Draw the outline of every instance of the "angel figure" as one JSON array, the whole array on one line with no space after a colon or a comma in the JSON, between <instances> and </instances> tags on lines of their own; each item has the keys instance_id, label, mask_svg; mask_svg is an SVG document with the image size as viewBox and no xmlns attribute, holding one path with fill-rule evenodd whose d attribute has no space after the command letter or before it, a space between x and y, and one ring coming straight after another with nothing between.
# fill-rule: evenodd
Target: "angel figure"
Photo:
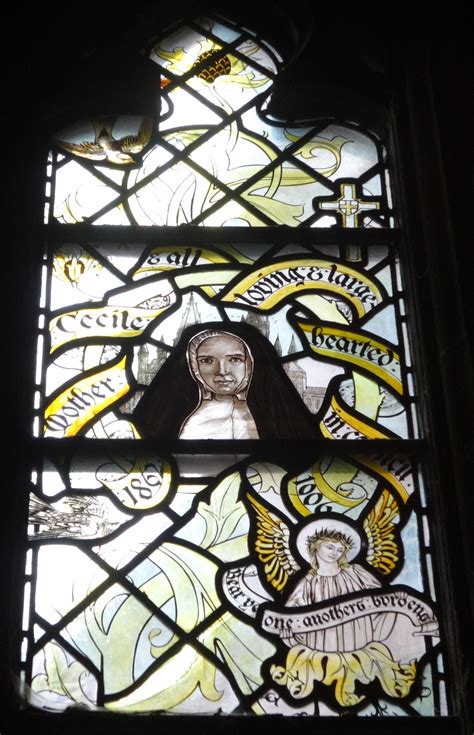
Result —
<instances>
[{"instance_id":1,"label":"angel figure","mask_svg":"<svg viewBox=\"0 0 474 735\"><path fill-rule=\"evenodd\" d=\"M307 557L311 564L311 568L305 576L297 585L286 601L286 605L292 607L318 603L350 593L366 589L381 587L380 581L370 572L360 565L351 562L360 549L360 541L350 526L339 521L326 522L322 519L311 524L314 532L306 536ZM288 644L294 645L301 643L314 650L327 651L352 651L362 648L373 640L383 640L389 635L394 626L396 615L392 613L368 615L318 631L298 633L288 638Z\"/></svg>"},{"instance_id":2,"label":"angel figure","mask_svg":"<svg viewBox=\"0 0 474 735\"><path fill-rule=\"evenodd\" d=\"M383 585L376 572L385 574L395 569L400 556L395 525L398 518L398 505L390 493L385 489L363 523L367 558L374 571L354 561L362 549L362 535L356 526L327 514L294 530L278 514L270 510L251 495L247 495L255 514L255 547L266 582L286 596L283 609L266 606L261 619L264 629L277 634L289 649L284 665L272 665L271 672L274 681L287 688L293 698L304 698L312 693L315 681L327 686L335 685L334 694L338 704L345 707L360 704L366 698L358 686L378 680L385 693L394 698L403 698L409 694L417 674L417 663L426 652L425 635L437 636L437 622L430 605L419 599L414 590ZM304 577L296 581L300 567L290 548L293 534L299 554L310 566ZM296 583L290 593L286 593L292 578Z\"/></svg>"}]
</instances>

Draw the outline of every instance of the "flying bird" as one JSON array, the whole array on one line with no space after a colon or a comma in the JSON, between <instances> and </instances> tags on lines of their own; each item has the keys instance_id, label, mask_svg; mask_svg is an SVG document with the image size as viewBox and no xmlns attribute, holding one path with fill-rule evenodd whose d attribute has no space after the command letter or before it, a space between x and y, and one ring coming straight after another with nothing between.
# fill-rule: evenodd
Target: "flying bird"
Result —
<instances>
[{"instance_id":1,"label":"flying bird","mask_svg":"<svg viewBox=\"0 0 474 735\"><path fill-rule=\"evenodd\" d=\"M137 163L132 154L140 153L150 141L153 131L153 117L144 118L136 135L127 135L121 138L114 137L113 130L116 118L109 117L92 120L95 132L94 141L83 141L79 143L73 143L54 138L54 143L65 150L75 155L96 161L106 161L113 164L126 165Z\"/></svg>"},{"instance_id":2,"label":"flying bird","mask_svg":"<svg viewBox=\"0 0 474 735\"><path fill-rule=\"evenodd\" d=\"M29 536L30 540L57 539L57 538L100 539L109 535L132 517L118 510L110 499L103 496L81 495L69 495L50 503L31 492L29 504L29 521L30 527Z\"/></svg>"}]
</instances>

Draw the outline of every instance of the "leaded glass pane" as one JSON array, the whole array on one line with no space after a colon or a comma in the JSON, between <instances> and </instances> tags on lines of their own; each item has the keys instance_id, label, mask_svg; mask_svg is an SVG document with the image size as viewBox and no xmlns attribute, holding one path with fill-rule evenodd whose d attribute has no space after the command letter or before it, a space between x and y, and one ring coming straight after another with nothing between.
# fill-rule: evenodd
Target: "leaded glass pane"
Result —
<instances>
[{"instance_id":1,"label":"leaded glass pane","mask_svg":"<svg viewBox=\"0 0 474 735\"><path fill-rule=\"evenodd\" d=\"M55 134L51 178L53 206L47 206L48 217L63 223L87 222L98 224L180 225L185 223L212 226L244 225L265 226L280 224L295 226L385 227L394 225L390 214L386 153L381 141L358 125L328 121L310 125L285 124L271 119L265 112L273 79L283 64L275 51L246 32L239 32L211 19L201 19L198 23L181 26L155 43L148 56L162 69L161 90L157 90L157 105L161 98L161 111L157 117L111 116L82 121Z\"/></svg>"},{"instance_id":2,"label":"leaded glass pane","mask_svg":"<svg viewBox=\"0 0 474 735\"><path fill-rule=\"evenodd\" d=\"M53 250L43 321L46 328L37 348L44 368L38 382L42 393L43 435L58 438L75 436L121 438L158 437L254 439L258 438L325 437L334 439L391 438L417 438L411 408L414 400L411 362L407 335L400 327L405 324L403 294L396 287L397 254L393 246L341 247L318 245L266 246L226 243L204 247L175 245L65 245ZM171 425L164 417L168 407L176 415ZM193 414L192 427L183 425ZM227 360L224 370L218 360Z\"/></svg>"},{"instance_id":3,"label":"leaded glass pane","mask_svg":"<svg viewBox=\"0 0 474 735\"><path fill-rule=\"evenodd\" d=\"M46 245L42 263L32 427L36 454L29 491L29 519L20 661L29 704L56 712L75 706L121 713L231 714L306 716L448 715L444 619L439 603L435 537L430 529L430 487L425 488L407 291L402 276L386 141L365 126L339 119L275 120L268 112L273 81L284 65L277 49L226 19L202 16L175 25L142 52L157 68L156 115L85 116L54 134L47 163L45 207Z\"/></svg>"},{"instance_id":4,"label":"leaded glass pane","mask_svg":"<svg viewBox=\"0 0 474 735\"><path fill-rule=\"evenodd\" d=\"M431 545L417 467L407 455L299 456L278 463L268 457L164 456L95 455L46 460L37 469L30 500L30 561L25 634L29 635L23 666L31 680L32 702L54 710L77 704L126 712L162 710L185 713L230 713L239 709L258 715L269 713L334 715L354 709L361 714L443 714L440 686L444 678L436 596L432 584Z\"/></svg>"}]
</instances>

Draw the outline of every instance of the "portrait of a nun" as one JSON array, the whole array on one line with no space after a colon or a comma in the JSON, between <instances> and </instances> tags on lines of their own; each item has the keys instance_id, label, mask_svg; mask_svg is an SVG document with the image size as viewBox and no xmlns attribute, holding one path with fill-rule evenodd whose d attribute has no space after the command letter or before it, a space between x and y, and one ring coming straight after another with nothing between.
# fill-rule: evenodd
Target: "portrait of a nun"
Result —
<instances>
[{"instance_id":1,"label":"portrait of a nun","mask_svg":"<svg viewBox=\"0 0 474 735\"><path fill-rule=\"evenodd\" d=\"M178 343L136 406L132 419L142 438L227 439L309 439L321 436L316 419L306 406L298 392L279 363L275 350L265 337L255 328L243 323L213 322L195 325L184 330Z\"/></svg>"}]
</instances>

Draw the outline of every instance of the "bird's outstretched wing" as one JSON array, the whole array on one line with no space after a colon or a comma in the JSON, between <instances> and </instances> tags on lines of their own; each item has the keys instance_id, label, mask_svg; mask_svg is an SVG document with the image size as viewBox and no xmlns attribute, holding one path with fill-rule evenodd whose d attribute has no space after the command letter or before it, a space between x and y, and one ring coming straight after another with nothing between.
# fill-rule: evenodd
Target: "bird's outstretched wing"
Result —
<instances>
[{"instance_id":1,"label":"bird's outstretched wing","mask_svg":"<svg viewBox=\"0 0 474 735\"><path fill-rule=\"evenodd\" d=\"M117 118L113 116L100 116L91 120L95 133L95 138L98 139L101 135L105 135L113 139L112 131L115 124Z\"/></svg>"},{"instance_id":2,"label":"bird's outstretched wing","mask_svg":"<svg viewBox=\"0 0 474 735\"><path fill-rule=\"evenodd\" d=\"M247 497L255 513L256 532L255 549L259 559L263 564L263 570L267 581L278 591L282 591L286 585L289 578L300 569L292 555L289 546L290 530L284 521L275 513L269 510L247 492Z\"/></svg>"},{"instance_id":3,"label":"bird's outstretched wing","mask_svg":"<svg viewBox=\"0 0 474 735\"><path fill-rule=\"evenodd\" d=\"M74 514L74 510L78 510L76 502L76 509L73 504L74 502L72 498L66 498L54 503L50 503L31 493L29 500L29 523L35 525L35 532L32 537L52 538L56 538L67 535L71 535L72 528L78 525L78 519Z\"/></svg>"},{"instance_id":4,"label":"bird's outstretched wing","mask_svg":"<svg viewBox=\"0 0 474 735\"><path fill-rule=\"evenodd\" d=\"M149 143L153 132L153 117L145 117L139 128L137 135L124 136L119 142L122 151L128 153L138 153L142 151L145 146Z\"/></svg>"},{"instance_id":5,"label":"bird's outstretched wing","mask_svg":"<svg viewBox=\"0 0 474 735\"><path fill-rule=\"evenodd\" d=\"M367 562L384 574L389 574L396 566L399 559L399 547L397 541L397 523L399 516L399 510L397 502L390 492L385 489L363 523L363 527L367 537L368 543Z\"/></svg>"},{"instance_id":6,"label":"bird's outstretched wing","mask_svg":"<svg viewBox=\"0 0 474 735\"><path fill-rule=\"evenodd\" d=\"M129 516L117 510L108 498L83 495L69 495L51 503L31 493L29 505L29 522L34 528L29 538L37 539L74 538L87 539L102 538L110 534L129 518Z\"/></svg>"},{"instance_id":7,"label":"bird's outstretched wing","mask_svg":"<svg viewBox=\"0 0 474 735\"><path fill-rule=\"evenodd\" d=\"M107 158L106 152L96 143L88 141L84 141L77 144L64 141L58 139L54 139L53 142L59 147L75 155L81 156L93 160L103 160Z\"/></svg>"},{"instance_id":8,"label":"bird's outstretched wing","mask_svg":"<svg viewBox=\"0 0 474 735\"><path fill-rule=\"evenodd\" d=\"M54 506L30 492L29 501L29 518L30 522L38 522L38 520L48 516L48 514L54 513Z\"/></svg>"}]
</instances>

